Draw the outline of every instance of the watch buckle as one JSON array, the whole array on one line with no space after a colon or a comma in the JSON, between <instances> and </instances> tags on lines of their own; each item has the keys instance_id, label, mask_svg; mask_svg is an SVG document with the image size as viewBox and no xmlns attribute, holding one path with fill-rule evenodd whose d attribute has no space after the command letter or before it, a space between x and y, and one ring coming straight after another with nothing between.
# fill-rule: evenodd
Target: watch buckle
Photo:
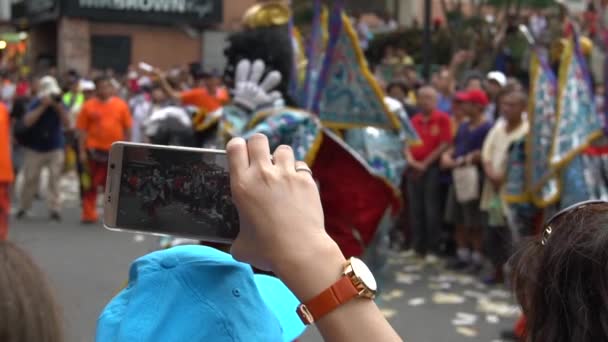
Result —
<instances>
[{"instance_id":1,"label":"watch buckle","mask_svg":"<svg viewBox=\"0 0 608 342\"><path fill-rule=\"evenodd\" d=\"M305 325L309 325L313 323L314 322L314 318L312 314L309 310L304 304L300 304L297 309L296 312L302 321Z\"/></svg>"}]
</instances>

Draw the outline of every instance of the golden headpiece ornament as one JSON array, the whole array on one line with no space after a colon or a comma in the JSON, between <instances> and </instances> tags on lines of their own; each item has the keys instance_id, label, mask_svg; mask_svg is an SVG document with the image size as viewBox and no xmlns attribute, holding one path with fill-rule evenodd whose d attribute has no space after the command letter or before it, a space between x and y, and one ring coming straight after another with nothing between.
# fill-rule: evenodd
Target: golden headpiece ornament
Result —
<instances>
[{"instance_id":1,"label":"golden headpiece ornament","mask_svg":"<svg viewBox=\"0 0 608 342\"><path fill-rule=\"evenodd\" d=\"M288 23L291 14L288 5L281 1L266 1L268 2L259 3L249 8L243 16L243 23L248 28L256 28L278 26L284 25Z\"/></svg>"}]
</instances>

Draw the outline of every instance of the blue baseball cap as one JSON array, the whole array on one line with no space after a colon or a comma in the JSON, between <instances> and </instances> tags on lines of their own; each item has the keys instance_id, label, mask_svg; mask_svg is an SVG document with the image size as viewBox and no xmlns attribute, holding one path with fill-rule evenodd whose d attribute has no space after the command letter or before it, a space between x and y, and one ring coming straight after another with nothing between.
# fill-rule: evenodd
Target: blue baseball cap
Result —
<instances>
[{"instance_id":1,"label":"blue baseball cap","mask_svg":"<svg viewBox=\"0 0 608 342\"><path fill-rule=\"evenodd\" d=\"M280 280L271 276L254 274L250 266L233 259L231 255L209 247L201 246L179 246L151 253L138 259L131 265L128 284L103 310L98 320L96 338L97 342L114 341L268 341L292 342L305 331L305 326L295 312L300 302Z\"/></svg>"}]
</instances>

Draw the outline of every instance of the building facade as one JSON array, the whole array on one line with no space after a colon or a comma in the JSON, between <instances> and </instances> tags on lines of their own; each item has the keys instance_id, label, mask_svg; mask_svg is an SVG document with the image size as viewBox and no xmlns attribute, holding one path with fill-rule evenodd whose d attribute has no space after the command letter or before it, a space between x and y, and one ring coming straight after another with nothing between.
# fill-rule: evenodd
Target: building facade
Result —
<instances>
[{"instance_id":1,"label":"building facade","mask_svg":"<svg viewBox=\"0 0 608 342\"><path fill-rule=\"evenodd\" d=\"M204 52L204 47L210 49L209 45L204 43L205 31L222 32L238 29L242 13L256 1L254 0L25 0L25 10L22 18L13 18L13 22L29 32L29 63L37 70L55 66L61 71L72 69L85 73L93 69L103 70L110 69L119 72L127 71L128 66L142 61L161 68L180 66L195 62L203 62L204 56L213 51Z\"/></svg>"}]
</instances>

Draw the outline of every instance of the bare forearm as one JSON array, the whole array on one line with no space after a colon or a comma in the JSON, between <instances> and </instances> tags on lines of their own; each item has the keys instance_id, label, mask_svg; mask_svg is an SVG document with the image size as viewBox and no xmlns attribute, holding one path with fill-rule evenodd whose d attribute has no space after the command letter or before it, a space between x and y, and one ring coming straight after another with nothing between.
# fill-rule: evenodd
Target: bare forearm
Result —
<instances>
[{"instance_id":1,"label":"bare forearm","mask_svg":"<svg viewBox=\"0 0 608 342\"><path fill-rule=\"evenodd\" d=\"M27 113L26 114L23 119L24 120L23 122L26 127L30 127L36 123L40 118L43 114L46 109L46 106L41 105Z\"/></svg>"},{"instance_id":2,"label":"bare forearm","mask_svg":"<svg viewBox=\"0 0 608 342\"><path fill-rule=\"evenodd\" d=\"M448 149L449 145L445 144L442 144L436 149L424 160L424 164L429 166L437 162L443 153Z\"/></svg>"},{"instance_id":3,"label":"bare forearm","mask_svg":"<svg viewBox=\"0 0 608 342\"><path fill-rule=\"evenodd\" d=\"M62 104L58 104L54 106L60 117L63 127L67 129L70 128L70 121L68 111Z\"/></svg>"},{"instance_id":4,"label":"bare forearm","mask_svg":"<svg viewBox=\"0 0 608 342\"><path fill-rule=\"evenodd\" d=\"M354 299L339 307L315 323L324 340L329 342L354 341L401 341L400 337L386 320L374 302L368 299ZM320 293L330 286L340 278L346 260L336 244L327 236L322 248L314 248L315 254L303 262L286 262L282 268L277 270L277 274L302 302L306 302Z\"/></svg>"},{"instance_id":5,"label":"bare forearm","mask_svg":"<svg viewBox=\"0 0 608 342\"><path fill-rule=\"evenodd\" d=\"M178 101L180 100L180 93L173 89L173 88L169 83L166 78L167 77L162 76L160 77L159 78L160 84L163 89L167 95L169 95L173 100Z\"/></svg>"}]
</instances>

